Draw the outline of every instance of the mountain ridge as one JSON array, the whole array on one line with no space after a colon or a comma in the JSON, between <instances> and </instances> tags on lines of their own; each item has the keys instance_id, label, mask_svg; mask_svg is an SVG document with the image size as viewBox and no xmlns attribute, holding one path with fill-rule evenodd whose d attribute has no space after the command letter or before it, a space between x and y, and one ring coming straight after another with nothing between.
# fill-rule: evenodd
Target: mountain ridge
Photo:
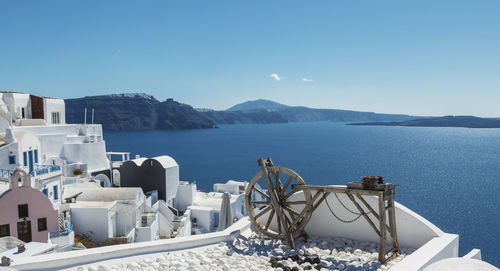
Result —
<instances>
[{"instance_id":1,"label":"mountain ridge","mask_svg":"<svg viewBox=\"0 0 500 271\"><path fill-rule=\"evenodd\" d=\"M266 110L280 113L280 115L289 122L299 122L322 121L401 121L413 119L419 117L402 114L393 114L369 112L349 110L340 109L312 108L304 106L291 106L283 104L271 100L262 99L247 101L233 106L225 111L235 111L250 112L256 110Z\"/></svg>"},{"instance_id":2,"label":"mountain ridge","mask_svg":"<svg viewBox=\"0 0 500 271\"><path fill-rule=\"evenodd\" d=\"M483 118L472 116L442 116L444 117L422 118L399 122L375 122L353 123L348 125L371 126L395 126L418 127L451 127L474 128L500 128L500 121L496 118Z\"/></svg>"}]
</instances>

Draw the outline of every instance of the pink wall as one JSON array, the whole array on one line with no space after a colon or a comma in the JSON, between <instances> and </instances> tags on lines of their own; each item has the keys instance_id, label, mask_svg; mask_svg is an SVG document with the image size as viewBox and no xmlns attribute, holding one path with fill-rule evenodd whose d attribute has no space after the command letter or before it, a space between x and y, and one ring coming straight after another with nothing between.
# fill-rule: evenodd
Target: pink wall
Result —
<instances>
[{"instance_id":1,"label":"pink wall","mask_svg":"<svg viewBox=\"0 0 500 271\"><path fill-rule=\"evenodd\" d=\"M53 206L49 199L40 191L29 186L24 186L20 187L14 187L3 194L0 198L0 225L10 224L10 232L11 236L17 237L17 223L24 220L20 219L18 213L18 204L28 204L29 216L26 220L30 220L31 222L32 241L41 242L47 242L49 232L58 230L58 212L52 208ZM47 230L39 232L38 229L38 218L42 218L47 217Z\"/></svg>"}]
</instances>

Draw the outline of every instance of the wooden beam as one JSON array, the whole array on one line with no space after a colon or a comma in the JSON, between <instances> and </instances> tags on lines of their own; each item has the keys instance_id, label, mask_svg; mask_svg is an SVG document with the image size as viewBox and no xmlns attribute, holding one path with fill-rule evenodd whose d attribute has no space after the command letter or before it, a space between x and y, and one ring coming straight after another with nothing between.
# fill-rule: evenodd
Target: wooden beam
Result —
<instances>
[{"instance_id":1,"label":"wooden beam","mask_svg":"<svg viewBox=\"0 0 500 271\"><path fill-rule=\"evenodd\" d=\"M372 208L370 204L368 204L364 198L361 195L357 194L356 193L357 198L361 200L365 207L366 206L369 210L374 216L377 220L380 220L380 218L376 211ZM391 228L390 226L386 224L387 231L390 233L391 232Z\"/></svg>"},{"instance_id":2,"label":"wooden beam","mask_svg":"<svg viewBox=\"0 0 500 271\"><path fill-rule=\"evenodd\" d=\"M388 201L388 207L389 207L388 211L390 228L390 232L392 244L393 248L397 250L396 253L399 253L400 251L399 245L397 237L397 233L396 222L395 213L394 194L395 194L394 187L391 187L390 190L391 196L389 200Z\"/></svg>"},{"instance_id":3,"label":"wooden beam","mask_svg":"<svg viewBox=\"0 0 500 271\"><path fill-rule=\"evenodd\" d=\"M325 192L338 193L351 193L353 194L358 193L362 195L366 195L377 196L381 191L368 190L362 189L351 189L346 187L334 186L309 185L305 184L307 185L292 185L293 190L292 191L292 192L296 192L302 190L316 191L321 190Z\"/></svg>"},{"instance_id":4,"label":"wooden beam","mask_svg":"<svg viewBox=\"0 0 500 271\"><path fill-rule=\"evenodd\" d=\"M385 264L386 258L385 260L386 248L386 228L385 215L386 211L385 204L385 194L381 191L378 198L379 209L379 213L380 219L379 218L380 230L380 234L379 255L379 261L383 264Z\"/></svg>"},{"instance_id":5,"label":"wooden beam","mask_svg":"<svg viewBox=\"0 0 500 271\"><path fill-rule=\"evenodd\" d=\"M368 216L362 208L356 201L352 195L353 194L347 193L346 193L351 201L352 201L358 210L363 216L367 221L371 227L372 227L379 237L382 235L373 222Z\"/></svg>"}]
</instances>

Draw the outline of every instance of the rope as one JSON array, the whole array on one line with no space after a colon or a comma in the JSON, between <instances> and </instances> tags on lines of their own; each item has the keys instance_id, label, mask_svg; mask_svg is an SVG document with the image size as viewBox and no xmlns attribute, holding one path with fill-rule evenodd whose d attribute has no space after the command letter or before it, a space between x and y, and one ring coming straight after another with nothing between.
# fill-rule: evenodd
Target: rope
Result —
<instances>
[{"instance_id":1,"label":"rope","mask_svg":"<svg viewBox=\"0 0 500 271\"><path fill-rule=\"evenodd\" d=\"M360 214L355 218L351 220L346 220L342 219L335 214L332 209L328 201L328 199L329 198L325 197L325 201L329 210L330 210L331 214L340 221L344 223L351 223L359 219L362 215L363 214ZM346 207L342 204L344 207L344 208ZM335 192L334 194L336 195ZM348 210L347 207L346 209Z\"/></svg>"},{"instance_id":2,"label":"rope","mask_svg":"<svg viewBox=\"0 0 500 271\"><path fill-rule=\"evenodd\" d=\"M339 202L346 210L355 215L362 215L362 213L358 213L353 211L346 207L343 203L339 198L337 195L337 193L334 193L335 196ZM363 212L368 215L368 214L372 213L371 211L369 212Z\"/></svg>"}]
</instances>

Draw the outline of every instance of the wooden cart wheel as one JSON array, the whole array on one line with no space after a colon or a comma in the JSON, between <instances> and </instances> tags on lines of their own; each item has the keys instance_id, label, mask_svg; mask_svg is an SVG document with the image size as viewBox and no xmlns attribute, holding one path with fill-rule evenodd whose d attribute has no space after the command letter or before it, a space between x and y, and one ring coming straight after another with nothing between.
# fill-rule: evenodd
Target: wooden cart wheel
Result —
<instances>
[{"instance_id":1,"label":"wooden cart wheel","mask_svg":"<svg viewBox=\"0 0 500 271\"><path fill-rule=\"evenodd\" d=\"M253 177L246 189L245 196L246 209L251 222L261 233L273 238L284 239L289 237L289 232L292 237L300 233L306 226L312 214L311 191L305 190L292 190L292 185L304 185L306 184L302 177L294 171L288 168L271 166L265 167ZM269 178L265 177L267 171ZM299 195L301 191L303 192L303 196ZM292 197L295 193L297 196ZM272 184L270 188L268 184Z\"/></svg>"}]
</instances>

